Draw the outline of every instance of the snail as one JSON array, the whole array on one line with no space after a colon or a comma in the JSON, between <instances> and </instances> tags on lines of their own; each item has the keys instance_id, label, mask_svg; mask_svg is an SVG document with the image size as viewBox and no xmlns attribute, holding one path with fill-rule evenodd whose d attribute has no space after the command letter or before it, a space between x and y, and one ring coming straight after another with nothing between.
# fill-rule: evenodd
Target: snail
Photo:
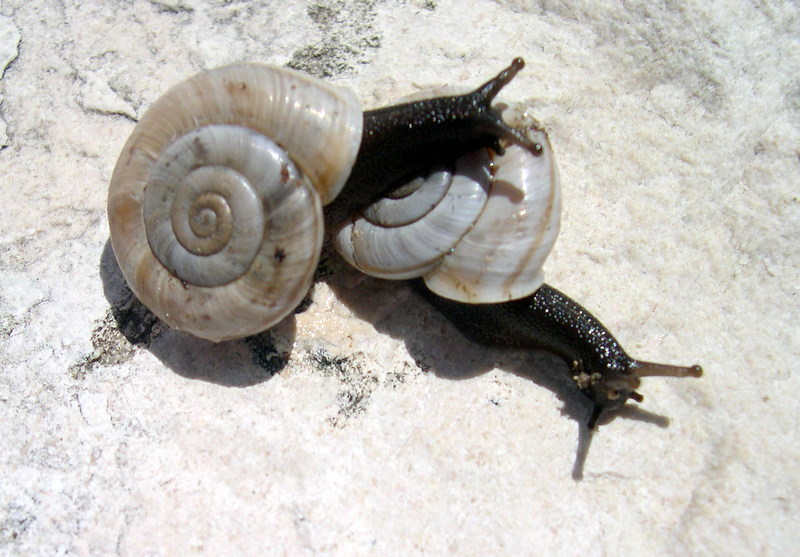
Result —
<instances>
[{"instance_id":1,"label":"snail","mask_svg":"<svg viewBox=\"0 0 800 557\"><path fill-rule=\"evenodd\" d=\"M383 278L413 279L426 297L470 338L482 344L550 350L564 359L573 371L576 385L595 405L588 425L594 429L602 410L617 408L630 399L640 402L639 378L648 375L700 376L700 368L652 364L631 359L594 316L543 282L542 266L558 234L560 211L559 175L547 135L522 107L492 105L497 95L525 65L521 58L471 93L437 96L364 112L352 92L293 70L254 63L233 64L198 74L172 88L145 112L122 150L110 183L108 209L112 246L125 279L137 297L169 326L216 342L262 332L290 314L310 288L326 227L342 256L362 272Z\"/></svg>"}]
</instances>

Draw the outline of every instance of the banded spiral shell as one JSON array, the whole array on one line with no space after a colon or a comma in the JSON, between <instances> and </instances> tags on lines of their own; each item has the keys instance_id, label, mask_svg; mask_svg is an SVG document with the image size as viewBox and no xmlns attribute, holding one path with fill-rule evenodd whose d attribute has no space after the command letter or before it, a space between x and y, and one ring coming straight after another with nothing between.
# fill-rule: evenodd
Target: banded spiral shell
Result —
<instances>
[{"instance_id":1,"label":"banded spiral shell","mask_svg":"<svg viewBox=\"0 0 800 557\"><path fill-rule=\"evenodd\" d=\"M503 120L525 133L541 149L535 153L515 144L506 146L504 155L499 155L487 148L464 155L450 167L437 167L426 176L414 180L338 225L333 237L334 244L347 261L366 274L391 280L423 277L428 288L442 297L465 303L498 303L521 298L535 292L543 282L542 266L557 237L560 224L560 190L557 166L547 135L521 107L512 105L503 110Z\"/></svg>"},{"instance_id":2,"label":"banded spiral shell","mask_svg":"<svg viewBox=\"0 0 800 557\"><path fill-rule=\"evenodd\" d=\"M236 64L201 73L175 86L153 104L134 129L116 165L110 186L108 209L113 249L125 278L136 296L170 326L215 341L251 335L271 327L293 310L307 292L318 260L323 236L322 206L336 197L348 177L359 148L363 120L358 101L351 92L291 70L256 64Z\"/></svg>"}]
</instances>

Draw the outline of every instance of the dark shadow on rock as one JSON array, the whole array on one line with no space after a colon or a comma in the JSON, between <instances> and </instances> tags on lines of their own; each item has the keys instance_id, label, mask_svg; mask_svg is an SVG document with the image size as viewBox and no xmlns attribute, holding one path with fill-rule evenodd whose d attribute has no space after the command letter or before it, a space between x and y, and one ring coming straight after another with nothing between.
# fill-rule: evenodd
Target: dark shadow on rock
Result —
<instances>
[{"instance_id":1,"label":"dark shadow on rock","mask_svg":"<svg viewBox=\"0 0 800 557\"><path fill-rule=\"evenodd\" d=\"M490 349L471 342L406 282L385 281L364 276L347 265L326 244L316 279L327 283L343 303L359 318L372 324L376 330L403 341L409 353L420 368L445 379L456 380L469 379L498 368L527 379L553 392L563 403L562 414L579 424L577 453L572 473L573 479L580 480L593 434L586 425L592 410L590 402L575 387L565 363L551 354L536 350ZM294 316L290 316L271 330L246 339L215 344L170 329L138 301L125 282L108 241L100 262L105 293L120 331L130 344L145 347L175 372L184 377L203 380L226 386L244 387L265 381L285 367L296 333ZM617 416L644 421L662 427L669 425L667 419L628 404L620 410L602 415L599 425L606 424ZM432 324L430 330L420 332L421 322ZM303 311L309 304L303 302L297 312Z\"/></svg>"},{"instance_id":2,"label":"dark shadow on rock","mask_svg":"<svg viewBox=\"0 0 800 557\"><path fill-rule=\"evenodd\" d=\"M288 317L271 330L243 339L218 343L203 340L190 335L172 330L140 302L129 288L120 270L109 241L107 241L101 256L100 273L105 295L111 307L111 311L120 333L129 344L147 349L173 371L186 378L202 380L229 387L245 387L264 382L283 369L288 362L291 347L295 337L295 320L293 315Z\"/></svg>"},{"instance_id":3,"label":"dark shadow on rock","mask_svg":"<svg viewBox=\"0 0 800 557\"><path fill-rule=\"evenodd\" d=\"M518 375L552 391L563 403L562 414L578 423L578 447L572 475L575 480L582 479L584 465L593 433L586 427L592 411L591 403L574 385L567 366L560 358L540 350L519 350L487 348L476 344L464 337L453 324L425 300L409 283L388 281L365 277L342 262L339 269L325 280L338 297L355 315L373 325L378 331L403 341L409 353L420 368L445 379L458 380L470 379L496 368ZM602 414L599 425L607 424L617 416L634 419L664 427L668 420L632 405L626 405L618 411ZM429 330L419 331L422 322L432 324Z\"/></svg>"},{"instance_id":4,"label":"dark shadow on rock","mask_svg":"<svg viewBox=\"0 0 800 557\"><path fill-rule=\"evenodd\" d=\"M132 345L141 346L148 346L152 337L160 334L164 327L160 320L137 299L127 285L116 260L109 240L105 243L100 262L100 276L103 283L104 293L111 306L111 312L120 332Z\"/></svg>"},{"instance_id":5,"label":"dark shadow on rock","mask_svg":"<svg viewBox=\"0 0 800 557\"><path fill-rule=\"evenodd\" d=\"M363 277L356 272L344 268L329 279L328 283L339 299L358 317L371 323L378 331L403 341L409 353L421 369L432 372L439 377L454 380L470 379L496 368L516 374L552 391L564 402L564 415L581 422L588 418L590 406L583 395L576 390L568 375L568 367L559 359L547 352L485 348L465 338L453 324L431 306L407 282L395 282ZM432 324L432 328L421 333L420 322Z\"/></svg>"}]
</instances>

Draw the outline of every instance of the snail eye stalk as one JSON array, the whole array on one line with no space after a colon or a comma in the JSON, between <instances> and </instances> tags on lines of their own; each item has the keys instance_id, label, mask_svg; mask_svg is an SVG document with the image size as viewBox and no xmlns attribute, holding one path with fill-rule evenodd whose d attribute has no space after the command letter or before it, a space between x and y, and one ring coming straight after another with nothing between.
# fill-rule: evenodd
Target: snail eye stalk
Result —
<instances>
[{"instance_id":1,"label":"snail eye stalk","mask_svg":"<svg viewBox=\"0 0 800 557\"><path fill-rule=\"evenodd\" d=\"M635 360L631 372L638 377L693 377L698 378L703 375L702 367L698 365L686 366L677 366L638 360Z\"/></svg>"}]
</instances>

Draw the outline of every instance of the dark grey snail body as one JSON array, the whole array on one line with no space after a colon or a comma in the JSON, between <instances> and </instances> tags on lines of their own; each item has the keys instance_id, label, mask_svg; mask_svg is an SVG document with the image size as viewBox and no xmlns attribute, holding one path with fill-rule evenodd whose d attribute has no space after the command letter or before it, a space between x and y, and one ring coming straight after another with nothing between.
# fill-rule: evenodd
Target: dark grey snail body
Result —
<instances>
[{"instance_id":1,"label":"dark grey snail body","mask_svg":"<svg viewBox=\"0 0 800 557\"><path fill-rule=\"evenodd\" d=\"M589 312L542 281L540 268L558 232L559 199L557 173L546 134L534 125L510 126L490 103L525 64L519 57L495 78L466 95L432 98L362 113L353 94L286 69L249 64L227 66L190 78L159 99L137 125L116 166L109 194L109 217L113 249L132 291L153 311L172 326L215 341L251 335L271 326L294 309L308 288L322 239L322 225L307 215L324 212L325 226L336 226L401 185L403 181L440 162L449 162L485 147L502 156L504 144L538 163L520 168L521 184L497 185L498 196L525 197L527 203L547 202L540 219L532 205L521 205L520 213L468 224L456 241L479 229L537 216L539 228L516 228L514 233L535 265L515 274L523 286L497 288L482 299L457 278L452 300L439 296L452 286L439 277L437 296L421 285L426 297L471 339L485 345L549 350L568 363L577 386L595 405L589 424L593 428L602 410L619 408L629 398L639 401L639 378L648 375L700 376L700 367L680 368L631 360L613 337ZM251 237L277 229L275 223L302 224L301 249L293 247L287 230L257 246ZM254 258L234 261L243 273L222 271L221 258L230 243L243 239L245 248L230 248L233 257L249 251ZM259 213L291 195L296 212L269 220ZM474 174L499 175L515 165L482 151L488 165ZM250 227L237 232L229 222L244 211ZM425 270L397 278L429 277L436 264L424 263ZM496 210L488 204L479 206L480 219ZM278 285L290 281L290 292L282 297ZM245 211L243 198L261 200ZM213 274L200 266L213 258ZM277 170L277 178L265 178L268 167ZM260 153L268 153L267 162L254 162ZM538 240L528 247L526 230ZM199 280L181 276L182 268ZM443 243L447 255L456 250ZM164 210L157 202L173 203ZM484 196L487 184L477 189Z\"/></svg>"},{"instance_id":2,"label":"dark grey snail body","mask_svg":"<svg viewBox=\"0 0 800 557\"><path fill-rule=\"evenodd\" d=\"M630 398L640 403L644 398L636 391L643 376L699 377L702 373L700 366L682 367L639 361L630 357L603 324L589 312L564 294L545 284L529 297L500 304L464 304L445 299L432 293L419 281L415 281L416 286L426 299L441 312L470 340L490 347L534 349L549 351L560 357L568 366L575 384L592 403L593 409L587 425L593 430L602 412L619 408Z\"/></svg>"}]
</instances>

